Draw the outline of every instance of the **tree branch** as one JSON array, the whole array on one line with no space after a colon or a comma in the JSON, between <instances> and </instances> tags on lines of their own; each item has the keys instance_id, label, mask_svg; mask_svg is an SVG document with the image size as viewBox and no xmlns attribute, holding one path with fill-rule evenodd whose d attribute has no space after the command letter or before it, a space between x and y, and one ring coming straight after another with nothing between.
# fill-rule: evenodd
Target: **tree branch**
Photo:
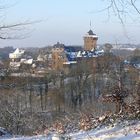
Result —
<instances>
[{"instance_id":1,"label":"tree branch","mask_svg":"<svg viewBox=\"0 0 140 140\"><path fill-rule=\"evenodd\" d=\"M134 0L131 0L131 3L133 7L139 15L140 13L140 12L136 6L135 4L136 0L132 1Z\"/></svg>"}]
</instances>

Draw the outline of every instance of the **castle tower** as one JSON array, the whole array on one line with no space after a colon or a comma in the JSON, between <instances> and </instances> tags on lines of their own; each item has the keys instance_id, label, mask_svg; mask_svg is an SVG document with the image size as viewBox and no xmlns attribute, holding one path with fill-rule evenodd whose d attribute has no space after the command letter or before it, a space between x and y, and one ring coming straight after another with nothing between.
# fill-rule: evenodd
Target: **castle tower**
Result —
<instances>
[{"instance_id":1,"label":"castle tower","mask_svg":"<svg viewBox=\"0 0 140 140\"><path fill-rule=\"evenodd\" d=\"M57 44L54 45L52 49L52 62L53 60L52 64L52 68L56 70L61 70L63 68L63 64L66 60L65 59L64 48L64 44L60 44L58 41Z\"/></svg>"},{"instance_id":2,"label":"castle tower","mask_svg":"<svg viewBox=\"0 0 140 140\"><path fill-rule=\"evenodd\" d=\"M96 34L95 35L91 29L90 29L84 37L84 50L89 51L93 50L91 49L96 49L96 48L98 37Z\"/></svg>"}]
</instances>

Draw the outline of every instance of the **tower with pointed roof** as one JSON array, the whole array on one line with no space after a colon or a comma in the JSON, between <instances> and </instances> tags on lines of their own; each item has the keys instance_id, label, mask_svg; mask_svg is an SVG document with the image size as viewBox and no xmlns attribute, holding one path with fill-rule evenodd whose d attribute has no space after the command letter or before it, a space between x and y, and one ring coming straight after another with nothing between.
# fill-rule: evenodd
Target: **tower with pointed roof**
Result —
<instances>
[{"instance_id":1,"label":"tower with pointed roof","mask_svg":"<svg viewBox=\"0 0 140 140\"><path fill-rule=\"evenodd\" d=\"M94 50L92 49L96 49L96 48L98 37L96 34L95 35L91 29L90 29L84 37L84 50L89 51Z\"/></svg>"}]
</instances>

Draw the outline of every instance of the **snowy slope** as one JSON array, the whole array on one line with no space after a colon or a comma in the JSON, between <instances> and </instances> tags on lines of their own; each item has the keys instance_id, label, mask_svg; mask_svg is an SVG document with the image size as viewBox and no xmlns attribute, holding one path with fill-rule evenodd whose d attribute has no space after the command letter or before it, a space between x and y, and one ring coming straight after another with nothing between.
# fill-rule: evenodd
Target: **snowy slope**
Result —
<instances>
[{"instance_id":1,"label":"snowy slope","mask_svg":"<svg viewBox=\"0 0 140 140\"><path fill-rule=\"evenodd\" d=\"M5 137L1 138L0 139L1 140L51 140L51 138L49 137L38 135L40 136L27 137L19 137L15 138L17 137L11 138L5 138L7 137L3 138Z\"/></svg>"},{"instance_id":2,"label":"snowy slope","mask_svg":"<svg viewBox=\"0 0 140 140\"><path fill-rule=\"evenodd\" d=\"M125 126L123 124L114 126L115 127L108 126L106 127L102 126L101 128L97 128L94 130L89 131L85 132L84 131L80 131L77 133L73 133L68 135L68 137L70 136L72 140L140 140L140 121L135 122L129 123ZM50 134L50 136L40 136L26 137L10 138L0 138L0 140L60 140L58 139L52 139Z\"/></svg>"},{"instance_id":3,"label":"snowy slope","mask_svg":"<svg viewBox=\"0 0 140 140\"><path fill-rule=\"evenodd\" d=\"M134 124L129 126L123 127L125 126L106 127L104 127L94 130L87 132L80 132L77 134L73 134L71 135L73 140L81 139L84 140L91 140L89 139L96 140L140 140L140 122L136 123L138 124Z\"/></svg>"}]
</instances>

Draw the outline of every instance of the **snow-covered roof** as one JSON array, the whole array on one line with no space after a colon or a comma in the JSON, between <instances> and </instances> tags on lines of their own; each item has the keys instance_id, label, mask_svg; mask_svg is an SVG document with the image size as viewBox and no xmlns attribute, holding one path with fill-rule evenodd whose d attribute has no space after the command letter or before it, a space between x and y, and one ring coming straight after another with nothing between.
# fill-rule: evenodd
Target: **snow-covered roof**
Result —
<instances>
[{"instance_id":1,"label":"snow-covered roof","mask_svg":"<svg viewBox=\"0 0 140 140\"><path fill-rule=\"evenodd\" d=\"M13 53L9 53L9 58L12 59L21 58L22 56L25 52L25 50L17 48Z\"/></svg>"},{"instance_id":2,"label":"snow-covered roof","mask_svg":"<svg viewBox=\"0 0 140 140\"><path fill-rule=\"evenodd\" d=\"M90 37L98 39L98 37L95 33L94 34L92 30L89 30L85 36L86 37Z\"/></svg>"},{"instance_id":3,"label":"snow-covered roof","mask_svg":"<svg viewBox=\"0 0 140 140\"><path fill-rule=\"evenodd\" d=\"M77 59L80 58L93 58L98 57L104 54L104 50L96 50L94 49L90 51L87 51L83 50L85 51L71 52L65 52L66 54L66 58L67 56L68 61L63 63L64 64L73 64L77 63Z\"/></svg>"},{"instance_id":4,"label":"snow-covered roof","mask_svg":"<svg viewBox=\"0 0 140 140\"><path fill-rule=\"evenodd\" d=\"M96 57L100 56L104 54L104 51L102 50L93 50L95 51L92 50L90 51L79 51L77 54L77 58L82 57L88 57L86 58L91 57Z\"/></svg>"},{"instance_id":5,"label":"snow-covered roof","mask_svg":"<svg viewBox=\"0 0 140 140\"><path fill-rule=\"evenodd\" d=\"M68 61L63 63L64 65L75 64L78 62L76 61Z\"/></svg>"},{"instance_id":6,"label":"snow-covered roof","mask_svg":"<svg viewBox=\"0 0 140 140\"><path fill-rule=\"evenodd\" d=\"M27 59L29 60L25 60L24 63L25 64L29 64L30 66L33 62L33 59Z\"/></svg>"},{"instance_id":7,"label":"snow-covered roof","mask_svg":"<svg viewBox=\"0 0 140 140\"><path fill-rule=\"evenodd\" d=\"M25 50L17 48L13 53L16 54L20 54L18 53L22 54L26 51Z\"/></svg>"}]
</instances>

